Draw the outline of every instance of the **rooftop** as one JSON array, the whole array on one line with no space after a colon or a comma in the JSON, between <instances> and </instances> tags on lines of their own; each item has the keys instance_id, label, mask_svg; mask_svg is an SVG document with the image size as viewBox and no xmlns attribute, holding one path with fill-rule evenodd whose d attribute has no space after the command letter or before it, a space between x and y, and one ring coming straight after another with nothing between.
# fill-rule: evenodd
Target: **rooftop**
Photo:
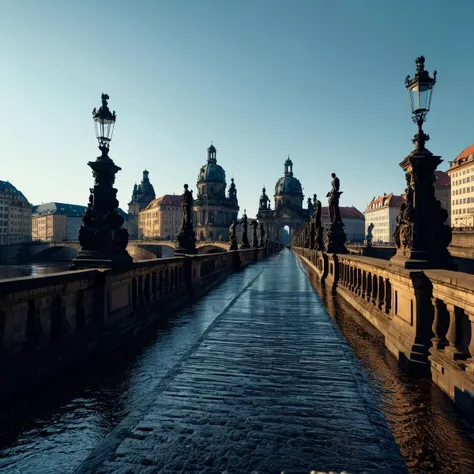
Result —
<instances>
[{"instance_id":1,"label":"rooftop","mask_svg":"<svg viewBox=\"0 0 474 474\"><path fill-rule=\"evenodd\" d=\"M405 199L403 196L391 194L385 194L373 199L368 205L366 211L371 211L379 208L386 207L399 207L403 203Z\"/></svg>"},{"instance_id":2,"label":"rooftop","mask_svg":"<svg viewBox=\"0 0 474 474\"><path fill-rule=\"evenodd\" d=\"M145 210L163 205L177 206L181 206L182 197L179 195L173 195L167 194L163 196L162 196L151 201L144 209Z\"/></svg>"},{"instance_id":3,"label":"rooftop","mask_svg":"<svg viewBox=\"0 0 474 474\"><path fill-rule=\"evenodd\" d=\"M353 206L340 206L340 213L342 218L352 218L365 219L364 215L356 208ZM324 216L329 216L329 207L325 206L327 207L322 207L321 211L321 215Z\"/></svg>"},{"instance_id":4,"label":"rooftop","mask_svg":"<svg viewBox=\"0 0 474 474\"><path fill-rule=\"evenodd\" d=\"M42 204L33 206L32 211L32 216L39 216L52 214L65 215L68 217L82 217L87 207L85 206L64 203L56 202L50 202Z\"/></svg>"}]
</instances>

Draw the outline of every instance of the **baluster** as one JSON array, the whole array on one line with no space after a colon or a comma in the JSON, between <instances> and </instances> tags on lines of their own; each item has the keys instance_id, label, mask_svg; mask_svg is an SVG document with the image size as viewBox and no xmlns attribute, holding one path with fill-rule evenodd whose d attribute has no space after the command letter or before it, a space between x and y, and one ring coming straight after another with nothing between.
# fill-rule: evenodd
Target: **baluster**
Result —
<instances>
[{"instance_id":1,"label":"baluster","mask_svg":"<svg viewBox=\"0 0 474 474\"><path fill-rule=\"evenodd\" d=\"M377 304L378 294L378 286L377 275L373 275L372 278L372 290L371 301L374 306L378 305Z\"/></svg>"},{"instance_id":2,"label":"baluster","mask_svg":"<svg viewBox=\"0 0 474 474\"><path fill-rule=\"evenodd\" d=\"M379 310L384 311L385 311L385 286L383 277L379 276L377 281L378 285L377 306Z\"/></svg>"},{"instance_id":3,"label":"baluster","mask_svg":"<svg viewBox=\"0 0 474 474\"><path fill-rule=\"evenodd\" d=\"M448 343L443 330L446 326L443 320L444 302L437 298L432 298L432 301L434 309L434 317L432 327L432 329L434 336L431 340L434 349L441 349L445 348Z\"/></svg>"},{"instance_id":4,"label":"baluster","mask_svg":"<svg viewBox=\"0 0 474 474\"><path fill-rule=\"evenodd\" d=\"M446 338L449 344L445 349L445 353L450 357L454 359L461 359L464 355L463 353L456 345L458 338L458 330L459 308L451 304L447 304L446 307L449 314L449 326L446 334Z\"/></svg>"},{"instance_id":5,"label":"baluster","mask_svg":"<svg viewBox=\"0 0 474 474\"><path fill-rule=\"evenodd\" d=\"M392 301L392 291L390 282L391 281L387 278L384 279L385 293L385 310L386 314L390 314Z\"/></svg>"},{"instance_id":6,"label":"baluster","mask_svg":"<svg viewBox=\"0 0 474 474\"><path fill-rule=\"evenodd\" d=\"M470 324L470 332L469 351L470 357L467 361L466 372L472 375L474 375L474 312L469 312L465 311L467 317L468 317Z\"/></svg>"}]
</instances>

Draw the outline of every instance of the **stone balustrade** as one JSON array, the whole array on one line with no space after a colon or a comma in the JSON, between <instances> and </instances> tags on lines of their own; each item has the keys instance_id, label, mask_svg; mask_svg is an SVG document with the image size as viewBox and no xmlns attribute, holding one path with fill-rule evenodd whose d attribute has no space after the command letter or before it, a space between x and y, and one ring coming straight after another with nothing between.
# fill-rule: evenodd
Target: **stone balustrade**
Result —
<instances>
[{"instance_id":1,"label":"stone balustrade","mask_svg":"<svg viewBox=\"0 0 474 474\"><path fill-rule=\"evenodd\" d=\"M34 277L25 277L0 281L0 375L3 381L0 398L7 398L20 389L38 380L58 373L78 361L83 360L97 351L113 348L129 341L134 335L192 298L201 295L232 272L264 258L270 252L265 248L259 248L221 253L167 258L137 262L125 270L96 269L65 272Z\"/></svg>"},{"instance_id":2,"label":"stone balustrade","mask_svg":"<svg viewBox=\"0 0 474 474\"><path fill-rule=\"evenodd\" d=\"M330 285L384 335L386 346L405 368L414 374L431 377L470 417L474 415L474 275L446 270L410 270L398 267L385 260L347 254L336 255L302 248L294 248L295 252L314 270L321 280Z\"/></svg>"}]
</instances>

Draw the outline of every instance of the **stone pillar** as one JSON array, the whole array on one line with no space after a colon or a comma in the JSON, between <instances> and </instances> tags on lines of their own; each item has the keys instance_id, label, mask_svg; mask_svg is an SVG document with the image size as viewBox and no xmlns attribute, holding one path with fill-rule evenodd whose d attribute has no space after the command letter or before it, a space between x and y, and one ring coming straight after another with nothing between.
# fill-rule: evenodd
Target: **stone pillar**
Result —
<instances>
[{"instance_id":1,"label":"stone pillar","mask_svg":"<svg viewBox=\"0 0 474 474\"><path fill-rule=\"evenodd\" d=\"M444 307L444 302L437 298L432 298L432 301L434 309L434 315L432 329L434 336L431 340L432 342L433 348L437 350L445 348L448 343L444 334L443 333L443 320L442 322Z\"/></svg>"},{"instance_id":2,"label":"stone pillar","mask_svg":"<svg viewBox=\"0 0 474 474\"><path fill-rule=\"evenodd\" d=\"M456 345L458 337L457 336L457 328L459 309L455 306L451 304L447 304L446 307L449 314L449 326L446 334L446 338L449 345L445 349L445 354L454 359L459 359L463 358L464 354Z\"/></svg>"},{"instance_id":3,"label":"stone pillar","mask_svg":"<svg viewBox=\"0 0 474 474\"><path fill-rule=\"evenodd\" d=\"M445 222L448 216L446 210L442 209L440 202L435 197L434 183L436 178L435 173L436 168L442 161L439 156L434 155L422 145L407 156L400 164L405 172L407 185L406 192L406 201L401 205L394 236L397 252L391 260L393 264L408 268L418 269L429 268L437 268L456 269L448 249L451 239L451 229Z\"/></svg>"},{"instance_id":4,"label":"stone pillar","mask_svg":"<svg viewBox=\"0 0 474 474\"><path fill-rule=\"evenodd\" d=\"M361 283L362 281L361 290L361 298L364 299L365 299L366 295L366 282L367 284L366 272L365 270L361 270Z\"/></svg>"}]
</instances>

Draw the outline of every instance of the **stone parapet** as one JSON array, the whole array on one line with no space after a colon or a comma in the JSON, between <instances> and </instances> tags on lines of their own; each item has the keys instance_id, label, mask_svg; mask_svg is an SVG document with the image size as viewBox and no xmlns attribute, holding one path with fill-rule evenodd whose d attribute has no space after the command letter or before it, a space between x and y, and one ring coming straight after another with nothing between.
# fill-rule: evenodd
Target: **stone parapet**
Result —
<instances>
[{"instance_id":1,"label":"stone parapet","mask_svg":"<svg viewBox=\"0 0 474 474\"><path fill-rule=\"evenodd\" d=\"M150 326L163 316L195 297L202 295L232 272L267 257L267 248L260 248L221 253L167 258L137 262L125 269L91 269L65 272L35 277L25 277L0 281L0 376L2 380L0 399L8 398L23 388L68 369L71 365L87 358L98 351L117 347L130 341L139 332Z\"/></svg>"},{"instance_id":2,"label":"stone parapet","mask_svg":"<svg viewBox=\"0 0 474 474\"><path fill-rule=\"evenodd\" d=\"M297 255L313 269L320 279L331 285L347 301L384 335L386 347L410 373L421 376L428 376L457 403L469 417L473 417L474 409L474 275L448 270L411 270L392 265L389 261L363 256L330 254L302 248L293 248Z\"/></svg>"}]
</instances>

